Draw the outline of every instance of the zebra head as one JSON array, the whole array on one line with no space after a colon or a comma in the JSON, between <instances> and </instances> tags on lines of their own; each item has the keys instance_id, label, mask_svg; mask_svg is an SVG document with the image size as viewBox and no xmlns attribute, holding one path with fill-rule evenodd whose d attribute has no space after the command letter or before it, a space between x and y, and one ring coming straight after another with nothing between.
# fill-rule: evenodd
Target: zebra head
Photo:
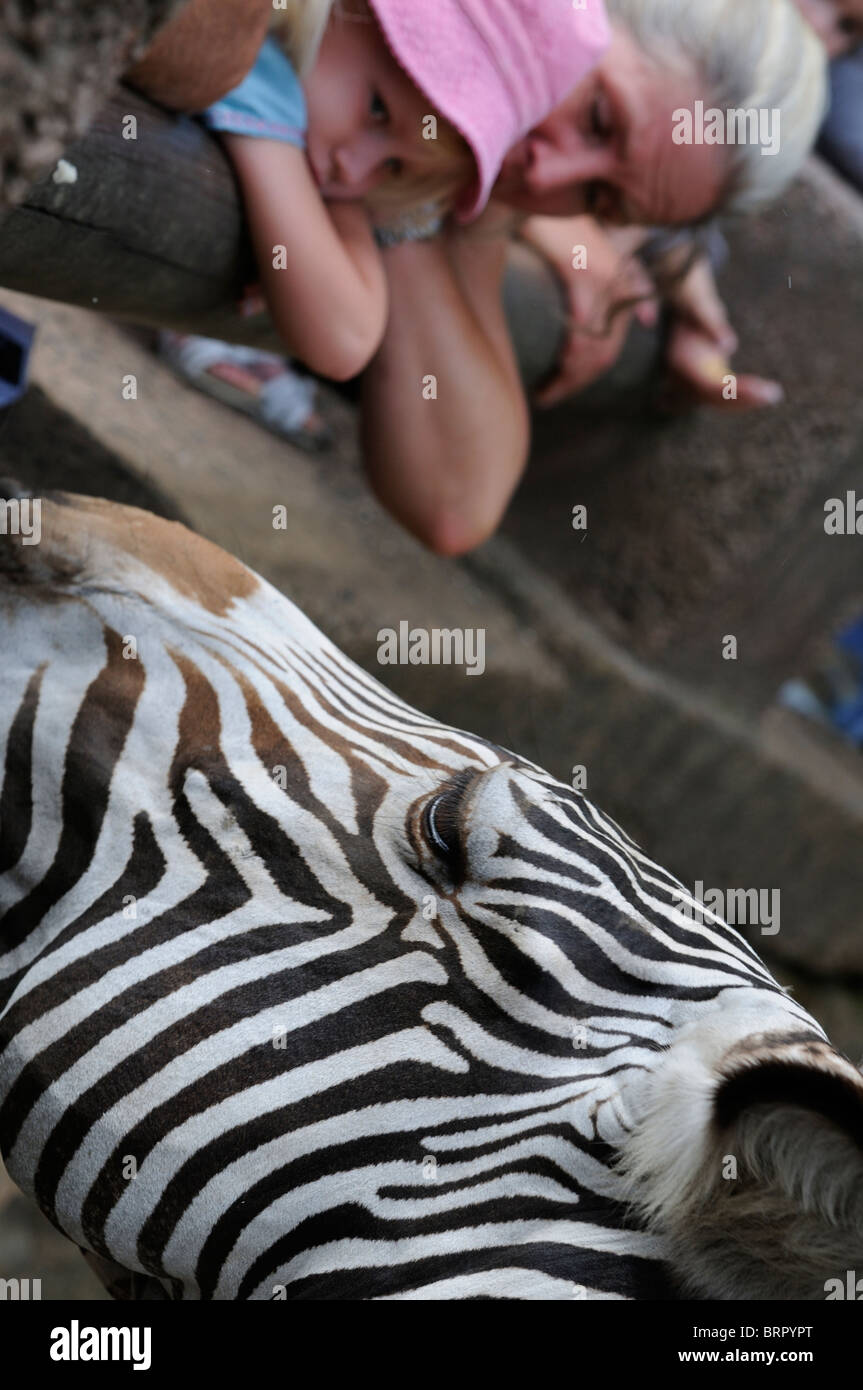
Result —
<instances>
[{"instance_id":1,"label":"zebra head","mask_svg":"<svg viewBox=\"0 0 863 1390\"><path fill-rule=\"evenodd\" d=\"M821 1298L863 1260L863 1077L779 985L743 937L694 901L582 796L516 755L414 712L344 657L293 605L239 562L183 528L133 509L61 494L42 501L40 543L0 534L0 1145L13 1178L80 1247L180 1298L367 1297L655 1297L660 1292L724 1298Z\"/></svg>"}]
</instances>

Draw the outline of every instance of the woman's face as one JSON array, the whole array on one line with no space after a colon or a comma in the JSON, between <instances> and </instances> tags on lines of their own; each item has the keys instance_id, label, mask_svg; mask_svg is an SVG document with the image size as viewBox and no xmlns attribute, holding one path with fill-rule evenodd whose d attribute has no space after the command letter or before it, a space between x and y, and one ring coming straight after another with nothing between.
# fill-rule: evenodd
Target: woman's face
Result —
<instances>
[{"instance_id":1,"label":"woman's face","mask_svg":"<svg viewBox=\"0 0 863 1390\"><path fill-rule=\"evenodd\" d=\"M658 65L646 58L625 30L617 29L600 66L578 85L568 98L507 155L494 196L520 210L545 215L578 215L589 212L609 222L672 225L696 222L719 203L726 171L724 150L714 145L682 145L672 142L675 109L692 109L700 94L696 74Z\"/></svg>"},{"instance_id":2,"label":"woman's face","mask_svg":"<svg viewBox=\"0 0 863 1390\"><path fill-rule=\"evenodd\" d=\"M834 58L852 49L863 42L863 0L796 0L798 7L816 31L827 49L830 57Z\"/></svg>"}]
</instances>

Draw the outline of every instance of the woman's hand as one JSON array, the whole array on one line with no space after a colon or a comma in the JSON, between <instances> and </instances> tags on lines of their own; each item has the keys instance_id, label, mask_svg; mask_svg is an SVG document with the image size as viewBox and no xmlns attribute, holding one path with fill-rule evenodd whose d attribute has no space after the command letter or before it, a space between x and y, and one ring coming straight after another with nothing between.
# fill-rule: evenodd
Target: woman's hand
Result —
<instances>
[{"instance_id":1,"label":"woman's hand","mask_svg":"<svg viewBox=\"0 0 863 1390\"><path fill-rule=\"evenodd\" d=\"M568 293L571 331L555 377L534 399L541 406L553 405L591 384L613 366L622 351L634 318L648 328L654 326L659 315L655 286L634 256L645 237L643 229L603 229L590 217L568 219L533 217L524 222L520 235L551 263ZM667 302L672 311L666 359L672 376L669 403L713 405L723 409L745 410L778 404L784 398L780 384L751 374L735 375L729 361L739 345L708 263L701 259L668 293ZM615 305L643 296L645 301L614 313Z\"/></svg>"},{"instance_id":2,"label":"woman's hand","mask_svg":"<svg viewBox=\"0 0 863 1390\"><path fill-rule=\"evenodd\" d=\"M549 261L567 292L569 307L569 335L554 378L533 398L538 406L549 407L584 389L613 366L622 350L634 318L649 328L655 325L658 311L652 282L633 254L644 234L639 230L605 231L591 217L563 218L531 217L522 226L520 236ZM615 306L636 299L644 301L616 311Z\"/></svg>"},{"instance_id":3,"label":"woman's hand","mask_svg":"<svg viewBox=\"0 0 863 1390\"><path fill-rule=\"evenodd\" d=\"M670 327L666 359L672 378L668 404L683 406L694 402L717 406L723 409L746 410L778 405L785 396L779 383L755 375L735 375L730 360L739 344L718 292L711 268L706 260L699 260L667 297L674 316Z\"/></svg>"}]
</instances>

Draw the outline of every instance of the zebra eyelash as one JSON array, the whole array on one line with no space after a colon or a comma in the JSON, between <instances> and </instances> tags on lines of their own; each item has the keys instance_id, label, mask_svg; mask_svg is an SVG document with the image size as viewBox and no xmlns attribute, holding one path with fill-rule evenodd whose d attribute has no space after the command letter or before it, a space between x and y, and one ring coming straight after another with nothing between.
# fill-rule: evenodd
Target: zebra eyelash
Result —
<instances>
[{"instance_id":1,"label":"zebra eyelash","mask_svg":"<svg viewBox=\"0 0 863 1390\"><path fill-rule=\"evenodd\" d=\"M462 808L465 792L475 779L476 773L469 769L458 774L435 796L428 802L423 812L422 823L426 841L436 856L456 880L464 876L465 862L461 818Z\"/></svg>"},{"instance_id":2,"label":"zebra eyelash","mask_svg":"<svg viewBox=\"0 0 863 1390\"><path fill-rule=\"evenodd\" d=\"M443 808L447 798L443 794L433 799L426 808L425 815L425 826L428 840L434 849L444 858L449 858L453 851L452 844L451 832L447 831L445 836L439 828L438 823L438 815L443 816L444 812Z\"/></svg>"}]
</instances>

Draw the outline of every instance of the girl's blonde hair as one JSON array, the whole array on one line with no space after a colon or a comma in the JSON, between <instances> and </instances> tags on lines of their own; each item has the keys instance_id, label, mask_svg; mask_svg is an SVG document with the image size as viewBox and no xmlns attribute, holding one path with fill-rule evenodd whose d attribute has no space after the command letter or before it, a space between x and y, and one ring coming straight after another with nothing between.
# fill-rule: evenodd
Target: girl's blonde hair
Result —
<instances>
[{"instance_id":1,"label":"girl's blonde hair","mask_svg":"<svg viewBox=\"0 0 863 1390\"><path fill-rule=\"evenodd\" d=\"M436 137L417 142L424 155L424 168L405 177L394 177L376 188L366 199L381 226L397 225L411 212L421 210L424 217L442 216L452 208L458 195L477 174L474 158L466 141L448 121L436 114ZM376 22L365 0L284 0L274 12L273 28L301 78L308 76L314 66L325 31L330 22Z\"/></svg>"},{"instance_id":2,"label":"girl's blonde hair","mask_svg":"<svg viewBox=\"0 0 863 1390\"><path fill-rule=\"evenodd\" d=\"M306 76L314 64L320 44L334 6L334 0L281 0L280 4L274 7L273 25L300 78Z\"/></svg>"}]
</instances>

